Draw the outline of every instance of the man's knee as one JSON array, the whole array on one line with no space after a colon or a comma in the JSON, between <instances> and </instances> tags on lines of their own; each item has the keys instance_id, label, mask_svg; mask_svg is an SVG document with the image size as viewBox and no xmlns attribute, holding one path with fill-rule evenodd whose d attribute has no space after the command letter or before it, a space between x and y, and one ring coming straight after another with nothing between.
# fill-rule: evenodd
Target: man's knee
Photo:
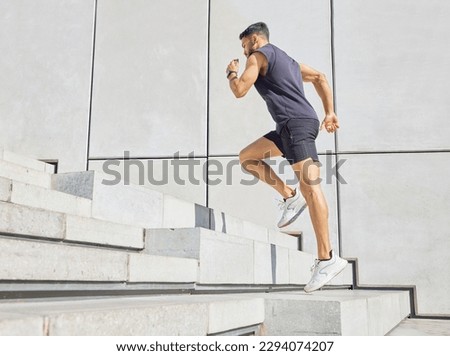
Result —
<instances>
[{"instance_id":1,"label":"man's knee","mask_svg":"<svg viewBox=\"0 0 450 356\"><path fill-rule=\"evenodd\" d=\"M242 166L243 162L245 162L247 155L246 149L242 149L239 153L239 161Z\"/></svg>"},{"instance_id":2,"label":"man's knee","mask_svg":"<svg viewBox=\"0 0 450 356\"><path fill-rule=\"evenodd\" d=\"M311 197L318 196L322 194L321 185L320 187L320 182L314 182L306 180L302 180L300 183L300 190L305 199L307 199Z\"/></svg>"}]
</instances>

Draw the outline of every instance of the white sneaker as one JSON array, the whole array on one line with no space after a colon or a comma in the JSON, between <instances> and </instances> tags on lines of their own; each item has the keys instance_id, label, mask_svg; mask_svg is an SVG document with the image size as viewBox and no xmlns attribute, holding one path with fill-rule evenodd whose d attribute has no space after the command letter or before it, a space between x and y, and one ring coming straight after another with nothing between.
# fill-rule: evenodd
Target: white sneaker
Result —
<instances>
[{"instance_id":1,"label":"white sneaker","mask_svg":"<svg viewBox=\"0 0 450 356\"><path fill-rule=\"evenodd\" d=\"M280 203L280 207L283 211L280 221L278 223L278 228L284 227L294 222L298 217L307 207L306 203L298 189L295 189L295 194L291 197L284 200Z\"/></svg>"},{"instance_id":2,"label":"white sneaker","mask_svg":"<svg viewBox=\"0 0 450 356\"><path fill-rule=\"evenodd\" d=\"M317 260L311 269L313 273L310 281L304 288L305 292L309 293L319 289L334 278L337 275L342 272L348 263L347 260L341 258L335 255L333 251L331 251L331 256L332 256L330 260Z\"/></svg>"}]
</instances>

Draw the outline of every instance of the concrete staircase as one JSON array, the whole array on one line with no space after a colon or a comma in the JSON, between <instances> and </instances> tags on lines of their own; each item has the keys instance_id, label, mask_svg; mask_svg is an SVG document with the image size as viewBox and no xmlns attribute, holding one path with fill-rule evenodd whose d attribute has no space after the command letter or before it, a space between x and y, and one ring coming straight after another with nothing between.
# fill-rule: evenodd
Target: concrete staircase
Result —
<instances>
[{"instance_id":1,"label":"concrete staircase","mask_svg":"<svg viewBox=\"0 0 450 356\"><path fill-rule=\"evenodd\" d=\"M375 291L349 290L354 283L351 265L332 282L333 289L327 289L308 295L301 289L309 279L314 256L300 251L298 238L217 211L139 186L120 185L108 186L97 171L53 174L54 166L0 149L0 298L0 335L238 335L245 334L268 335L385 335L410 313L409 293L402 291Z\"/></svg>"}]
</instances>

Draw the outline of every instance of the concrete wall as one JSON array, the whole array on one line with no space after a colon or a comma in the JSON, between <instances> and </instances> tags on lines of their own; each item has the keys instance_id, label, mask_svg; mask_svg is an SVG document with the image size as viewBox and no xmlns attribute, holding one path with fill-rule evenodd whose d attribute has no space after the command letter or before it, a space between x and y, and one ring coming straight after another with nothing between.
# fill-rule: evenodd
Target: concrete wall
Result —
<instances>
[{"instance_id":1,"label":"concrete wall","mask_svg":"<svg viewBox=\"0 0 450 356\"><path fill-rule=\"evenodd\" d=\"M337 108L344 125L338 135L338 156L347 160L340 172L349 184L340 186L339 200L341 208L340 224L343 256L359 257L361 264L360 282L366 284L413 284L417 286L419 313L432 313L450 314L449 290L450 278L449 254L450 242L447 222L450 205L445 197L450 196L450 164L450 127L447 123L450 106L447 86L450 79L450 51L447 45L450 39L450 25L447 19L450 14L450 3L435 0L401 1L364 1L340 0L335 2L335 68Z\"/></svg>"},{"instance_id":2,"label":"concrete wall","mask_svg":"<svg viewBox=\"0 0 450 356\"><path fill-rule=\"evenodd\" d=\"M91 143L90 158L107 158L120 156L127 149L133 157L153 157L169 156L177 152L184 156L192 151L201 156L206 155L207 51L208 15L208 1L190 0L132 0L104 0L98 2L97 29L95 56Z\"/></svg>"},{"instance_id":3,"label":"concrete wall","mask_svg":"<svg viewBox=\"0 0 450 356\"><path fill-rule=\"evenodd\" d=\"M323 167L323 189L329 202L331 239L334 248L347 257L359 257L361 266L360 282L364 284L418 285L419 313L450 314L450 304L447 298L450 272L448 264L450 241L445 222L450 207L445 197L449 196L450 127L447 123L450 110L446 86L450 79L449 22L450 4L437 0L360 1L352 0L96 0L5 0L0 3L0 76L4 85L0 86L0 147L42 159L58 159L60 172L92 169L103 171L105 163L117 158L116 170L124 178L125 154L134 159L129 180L272 227L277 223L276 192L261 183L248 185L252 180L236 165L239 150L274 127L262 99L252 89L244 99L235 100L228 87L224 71L229 59L240 58L242 68L245 62L238 35L250 23L262 20L270 25L272 42L298 60L324 72L335 89L336 106L342 129L335 135L320 133L317 142ZM306 213L289 230L303 230L305 251L315 252L315 242L309 217ZM321 118L324 112L312 85L305 84L305 91ZM296 184L287 165L282 176ZM274 166L277 171L283 170L282 160L276 160ZM150 183L149 175L155 180L168 182L163 184ZM336 166L341 179L336 180Z\"/></svg>"},{"instance_id":4,"label":"concrete wall","mask_svg":"<svg viewBox=\"0 0 450 356\"><path fill-rule=\"evenodd\" d=\"M62 170L85 169L88 129L94 12L94 0L86 1L34 0L5 0L0 2L0 80L0 145L14 152L27 154L37 158L48 159L58 159Z\"/></svg>"}]
</instances>

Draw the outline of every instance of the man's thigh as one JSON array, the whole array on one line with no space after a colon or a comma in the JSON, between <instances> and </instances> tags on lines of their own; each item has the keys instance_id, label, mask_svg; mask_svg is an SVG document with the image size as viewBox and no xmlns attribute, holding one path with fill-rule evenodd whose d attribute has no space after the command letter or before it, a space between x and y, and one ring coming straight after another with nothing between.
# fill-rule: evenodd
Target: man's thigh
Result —
<instances>
[{"instance_id":1,"label":"man's thigh","mask_svg":"<svg viewBox=\"0 0 450 356\"><path fill-rule=\"evenodd\" d=\"M266 158L281 156L283 155L283 153L273 140L270 139L265 136L263 136L250 144L241 151L240 155L241 159L256 159L258 160Z\"/></svg>"}]
</instances>

